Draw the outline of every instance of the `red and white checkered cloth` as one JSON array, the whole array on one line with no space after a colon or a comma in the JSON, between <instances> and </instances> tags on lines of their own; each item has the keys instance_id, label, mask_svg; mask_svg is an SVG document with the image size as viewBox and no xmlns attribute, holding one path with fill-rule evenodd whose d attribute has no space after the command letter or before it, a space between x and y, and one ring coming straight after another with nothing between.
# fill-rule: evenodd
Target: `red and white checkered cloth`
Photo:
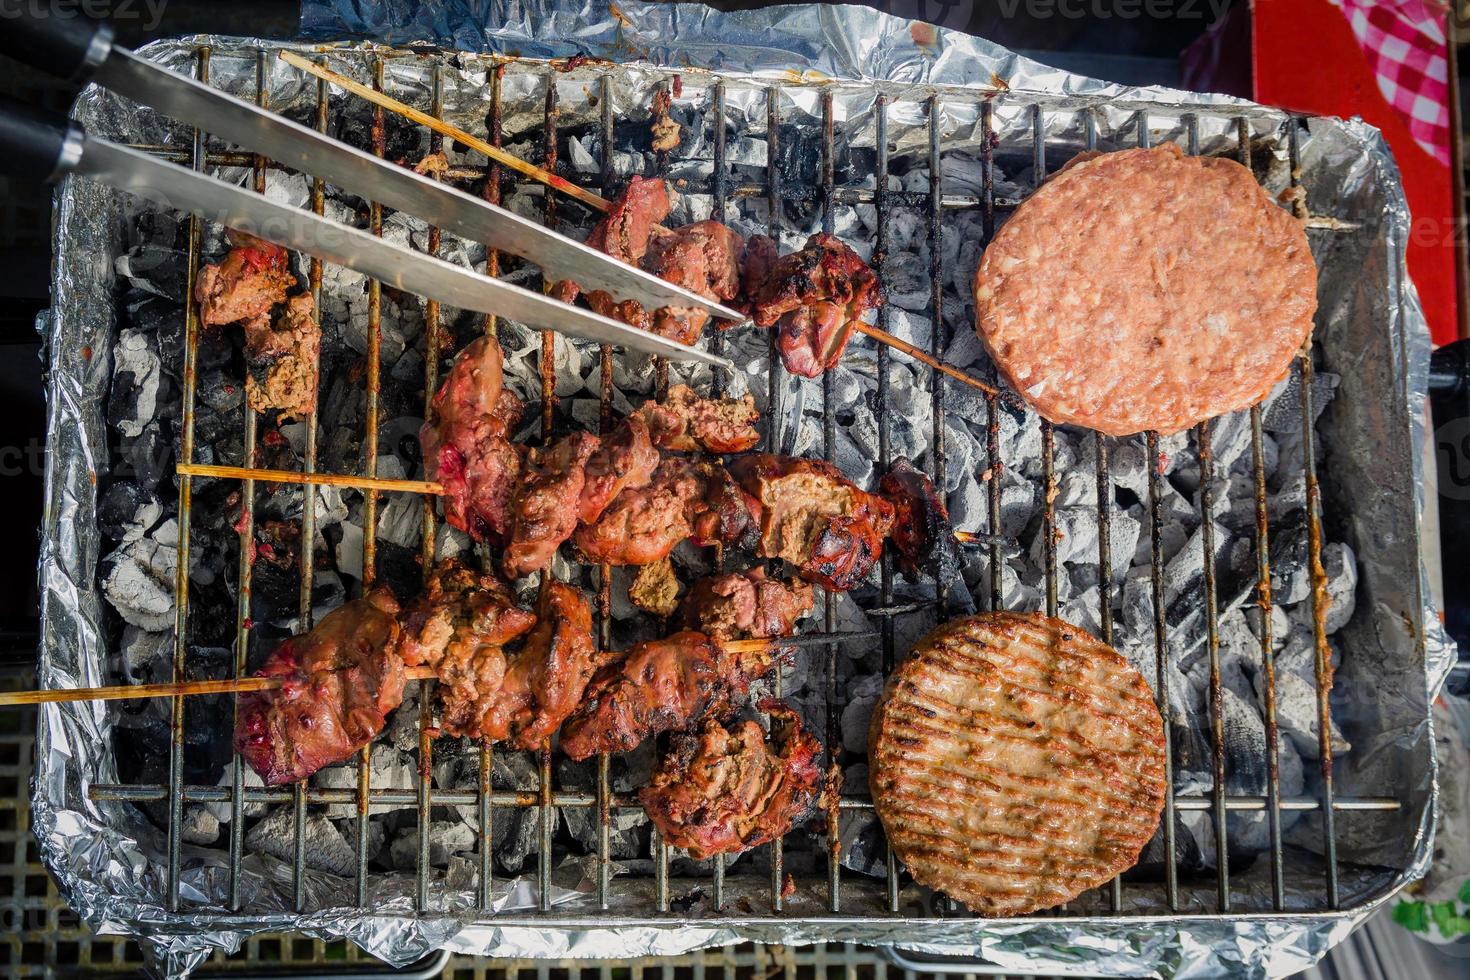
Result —
<instances>
[{"instance_id":1,"label":"red and white checkered cloth","mask_svg":"<svg viewBox=\"0 0 1470 980\"><path fill-rule=\"evenodd\" d=\"M1416 143L1442 163L1450 165L1450 120L1445 31L1446 7L1431 0L1333 0L1344 12L1357 39L1366 54L1384 98L1404 118Z\"/></svg>"}]
</instances>

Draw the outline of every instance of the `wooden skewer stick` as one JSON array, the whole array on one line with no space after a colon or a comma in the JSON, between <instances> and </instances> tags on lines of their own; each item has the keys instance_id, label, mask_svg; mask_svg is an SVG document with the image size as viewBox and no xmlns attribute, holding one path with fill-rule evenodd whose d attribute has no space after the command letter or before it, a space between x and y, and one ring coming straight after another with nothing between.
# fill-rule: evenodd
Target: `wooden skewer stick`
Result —
<instances>
[{"instance_id":1,"label":"wooden skewer stick","mask_svg":"<svg viewBox=\"0 0 1470 980\"><path fill-rule=\"evenodd\" d=\"M179 464L176 468L178 474L233 479L251 479L262 482L322 485L439 495L446 491L437 482L393 479L337 474L312 473L205 464Z\"/></svg>"},{"instance_id":2,"label":"wooden skewer stick","mask_svg":"<svg viewBox=\"0 0 1470 980\"><path fill-rule=\"evenodd\" d=\"M565 193L600 211L608 210L610 203L594 193L543 169L535 166L449 123L414 108L293 52L282 50L279 55L282 60L305 72L346 90L383 108L391 110L473 149L498 163Z\"/></svg>"},{"instance_id":3,"label":"wooden skewer stick","mask_svg":"<svg viewBox=\"0 0 1470 980\"><path fill-rule=\"evenodd\" d=\"M236 679L190 681L186 682L69 689L53 689L0 693L0 706L66 702L121 700L213 694L245 693L276 689L282 686L282 678L250 676ZM405 671L409 680L435 679L433 668L415 667Z\"/></svg>"},{"instance_id":4,"label":"wooden skewer stick","mask_svg":"<svg viewBox=\"0 0 1470 980\"><path fill-rule=\"evenodd\" d=\"M490 158L526 176L569 195L595 209L605 212L612 206L608 200L544 169L527 162L452 125L289 51L280 51L281 59L305 72L343 88L375 104L398 113L443 135L453 138ZM858 331L913 358L950 377L992 396L1000 394L996 388L940 360L880 328L858 321L855 326ZM653 232L658 234L670 231L655 224Z\"/></svg>"}]
</instances>

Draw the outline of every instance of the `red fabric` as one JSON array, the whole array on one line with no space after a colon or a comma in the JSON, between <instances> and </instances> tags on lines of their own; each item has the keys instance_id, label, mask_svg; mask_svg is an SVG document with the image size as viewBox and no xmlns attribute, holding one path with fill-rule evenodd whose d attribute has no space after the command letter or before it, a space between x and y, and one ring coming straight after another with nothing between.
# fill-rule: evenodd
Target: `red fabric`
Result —
<instances>
[{"instance_id":1,"label":"red fabric","mask_svg":"<svg viewBox=\"0 0 1470 980\"><path fill-rule=\"evenodd\" d=\"M1420 0L1334 0L1343 11L1374 72L1381 94L1406 122L1417 144L1446 166L1450 166L1450 121L1444 10Z\"/></svg>"},{"instance_id":2,"label":"red fabric","mask_svg":"<svg viewBox=\"0 0 1470 980\"><path fill-rule=\"evenodd\" d=\"M1252 58L1254 97L1259 102L1311 114L1345 117L1359 116L1382 131L1400 168L1413 221L1408 257L1409 271L1419 293L1436 343L1446 343L1458 336L1457 299L1457 211L1450 167L1419 145L1406 120L1385 100L1374 72L1342 10L1327 0L1252 0Z\"/></svg>"}]
</instances>

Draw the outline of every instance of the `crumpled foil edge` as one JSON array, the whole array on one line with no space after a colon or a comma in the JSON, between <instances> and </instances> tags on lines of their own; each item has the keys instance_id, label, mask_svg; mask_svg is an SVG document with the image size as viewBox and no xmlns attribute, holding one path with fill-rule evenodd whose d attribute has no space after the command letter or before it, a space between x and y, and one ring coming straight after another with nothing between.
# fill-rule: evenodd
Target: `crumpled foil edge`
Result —
<instances>
[{"instance_id":1,"label":"crumpled foil edge","mask_svg":"<svg viewBox=\"0 0 1470 980\"><path fill-rule=\"evenodd\" d=\"M596 930L475 920L469 915L414 916L408 904L390 903L376 915L341 909L305 915L238 916L216 912L167 912L159 905L161 856L118 832L123 804L90 802L84 786L117 778L109 754L90 749L108 742L107 712L100 703L43 707L38 728L32 823L43 855L69 903L100 933L137 936L160 975L185 976L217 947L233 951L252 933L292 929L323 938L346 938L393 964L408 964L435 948L496 956L615 957L671 954L745 940L791 943L844 940L980 958L1014 970L1198 976L1284 975L1306 968L1429 864L1436 795L1432 752L1412 861L1389 889L1352 911L1334 915L1212 916L1044 922L954 920L922 923L932 942L914 942L914 920L872 922L748 919L622 923ZM800 6L728 14L692 6L600 3L374 4L363 0L309 1L303 7L302 31L316 37L366 36L396 44L420 42L541 58L586 53L627 61L814 81L822 77L993 90L999 83L1030 94L1108 98L1120 105L1229 105L1261 112L1246 101L1157 88L1126 88L1056 71L987 42L861 8ZM107 660L96 574L101 544L95 525L95 482L106 467L107 443L101 409L111 374L109 345L78 343L79 338L110 337L115 327L109 271L56 265L53 310L41 321L51 373L44 534L39 568L42 622L39 680L46 687L101 684ZM1422 440L1430 336L1404 261L1410 220L1393 159L1378 132L1359 121L1324 121L1358 144L1385 197L1382 231L1388 256L1385 289L1403 404L1417 449ZM1421 559L1415 643L1423 657L1426 705L1446 677L1455 650L1438 625ZM57 193L57 256L79 256L111 234L106 215L88 212L69 183ZM1413 491L1422 515L1425 487L1418 451L1413 453ZM1427 715L1420 738L1430 739Z\"/></svg>"}]
</instances>

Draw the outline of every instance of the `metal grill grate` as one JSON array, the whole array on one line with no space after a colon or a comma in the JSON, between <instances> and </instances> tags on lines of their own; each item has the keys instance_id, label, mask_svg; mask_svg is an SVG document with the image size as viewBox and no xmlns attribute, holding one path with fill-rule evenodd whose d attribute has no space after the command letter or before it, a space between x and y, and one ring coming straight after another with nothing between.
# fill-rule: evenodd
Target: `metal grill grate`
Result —
<instances>
[{"instance_id":1,"label":"metal grill grate","mask_svg":"<svg viewBox=\"0 0 1470 980\"><path fill-rule=\"evenodd\" d=\"M814 202L829 232L838 203L872 205L876 215L874 259L888 286L893 214L901 207L922 213L929 246L928 280L933 308L929 353L943 359L943 216L960 208L981 212L986 243L996 228L996 213L1017 203L996 197L995 148L1029 145L1036 183L1044 178L1048 164L1045 113L1060 111L997 92L980 104L981 194L950 194L944 189L945 106L955 93L884 90L875 94L874 187L837 184L833 90L820 93L820 178L815 187L786 186L780 163L785 88L777 82L765 86L766 131L743 134L766 143L767 174L764 183L735 182L728 154L727 96L737 86L756 88L750 81L697 76L682 85L703 84L714 157L713 217L723 220L736 200L764 199L772 236L780 234L784 201ZM477 907L487 912L492 898L491 842L498 808L535 809L540 820L536 891L541 912L552 909L553 831L560 807L596 808L599 824L594 896L599 910L612 908L611 811L638 804L610 787L608 758L598 760L595 792L557 789L549 747L539 753L539 784L534 792L492 791L493 747L480 748L479 785L452 789L431 787L430 681L421 700L419 781L413 790L372 788L367 749L359 760L357 789L245 788L237 756L232 787L183 785L183 700L176 700L172 715L173 746L167 785L98 785L91 789L94 800L167 801L169 817L166 877L168 907L180 908L180 831L184 803L227 802L234 812L229 841L230 907L241 909L242 809L246 803L294 804L295 821L294 897L297 910L305 908L304 861L307 806L327 803L357 806L355 902L366 903L370 872L367 815L375 803L417 806L420 832L414 892L421 911L435 906L428 836L430 809L437 805L475 806L481 843ZM1107 885L1104 908L1155 914L1183 909L1174 842L1177 811L1209 812L1218 855L1227 853L1227 814L1263 810L1269 818L1272 901L1256 913L1287 908L1280 813L1300 810L1321 814L1323 858L1309 911L1324 912L1340 906L1334 815L1341 811L1394 810L1401 804L1391 797L1341 797L1333 794L1329 714L1330 652L1320 613L1315 618L1321 790L1317 797L1282 797L1276 754L1275 683L1269 617L1262 638L1269 779L1264 797L1227 794L1216 591L1212 565L1205 561L1213 788L1208 795L1168 794L1161 830L1166 858L1162 899L1125 905L1122 881ZM370 282L366 470L347 481L365 490L364 585L374 576L377 492L409 489L376 475L381 286ZM541 61L489 60L487 130L491 143L502 143L502 91L507 71L539 79L545 93L540 135L542 164L555 168L562 97L557 72ZM1165 619L1160 468L1150 465L1146 506L1151 549L1156 694L1168 719L1169 630ZM808 894L823 894L828 913L851 915L855 890L874 900L858 908L904 911L895 860L888 854L886 884L843 873L837 860L826 860L825 881L801 882ZM1310 573L1314 610L1324 609L1320 494L1315 469L1310 351L1304 351L1300 363ZM1002 565L1000 417L1010 408L993 394L985 403L989 521L979 546L993 569ZM1102 639L1112 642L1109 449L1117 440L1095 436L1098 489L1100 620ZM1042 425L1045 610L1055 616L1058 606L1055 432ZM923 120L916 156L929 170L927 191L890 189L891 120L896 113ZM1255 540L1259 597L1270 608L1271 574L1261 411L1250 411L1257 525ZM864 611L880 619L883 672L896 662L895 620L945 603L944 584L933 602L897 602L890 556L884 553L878 605ZM610 195L617 190L612 161L614 75L606 72L583 96L601 100L601 190ZM253 166L256 190L265 190L271 161L210 147L197 132L186 159L196 168L228 164ZM880 466L892 461L890 350L878 347L876 405ZM192 462L198 318L191 307L187 322L182 461ZM541 435L544 446L554 437L555 344L569 342L546 332L541 339ZM773 452L783 444L782 377L772 334L765 437ZM946 398L941 376L932 372L932 476L944 486ZM828 753L840 752L837 644L825 645ZM640 916L669 912L672 904L668 848L654 836L654 902ZM250 562L241 560L235 670L242 673L249 630ZM1202 510L1211 511L1211 425L1205 422L1192 435L1202 475ZM770 845L769 913L783 913L786 878L781 840ZM830 375L824 378L821 453L832 460L838 411ZM188 570L190 476L180 476L179 570ZM184 676L188 620L187 588L179 588L174 674ZM605 567L599 573L597 637L610 643L610 574ZM601 348L601 426L610 427L613 354ZM996 104L1023 105L1028 132L997 131ZM1218 861L1216 911L1236 912L1227 861ZM1289 153L1293 185L1300 181L1296 127L1288 124L1273 136ZM433 498L425 498L423 519L425 567L434 557ZM1244 117L1234 121L1239 159L1251 163L1251 128ZM244 481L243 554L252 533L254 481ZM1184 132L1190 153L1199 152L1199 117L1170 117ZM200 221L190 221L189 291L199 268ZM316 427L310 426L302 484L316 481ZM312 579L309 561L302 563L301 620L309 626ZM726 907L725 863L714 864L712 887L716 908ZM430 112L444 112L443 64L435 66ZM257 54L256 95L266 103L269 52ZM499 166L488 167L484 196L498 202L504 183ZM430 352L436 350L441 327L438 307L430 303L426 326ZM1138 146L1150 145L1150 112L1144 108L1133 118ZM871 809L871 799L848 786L838 809ZM325 130L329 111L327 87L316 84L316 125ZM1093 108L1079 112L1088 149L1099 143ZM556 921L594 927L606 922L595 914L560 913ZM307 493L302 539L312 541L315 500ZM386 52L370 60L371 83L382 89ZM426 356L425 399L434 391L437 357ZM210 49L199 49L197 77L209 81ZM558 224L557 201L548 192L543 216L548 225ZM374 149L383 155L382 109L375 110ZM1001 606L1001 575L991 575L990 606ZM256 418L251 413L245 431L247 460L254 443ZM322 263L312 261L311 286L320 299ZM822 604L824 629L834 630L832 597ZM311 203L322 214L324 185L316 180ZM371 229L382 234L382 208L371 206ZM1148 460L1159 459L1159 437L1148 434ZM667 365L657 370L657 394L667 390ZM827 816L827 834L836 834L838 812ZM499 257L491 251L486 271L499 272ZM546 921L514 914L498 921ZM177 148L148 147L178 159ZM661 154L657 170L666 173L671 161ZM498 324L487 316L483 328L493 335ZM440 233L432 231L428 249L437 250ZM943 903L932 914L959 914Z\"/></svg>"}]
</instances>

